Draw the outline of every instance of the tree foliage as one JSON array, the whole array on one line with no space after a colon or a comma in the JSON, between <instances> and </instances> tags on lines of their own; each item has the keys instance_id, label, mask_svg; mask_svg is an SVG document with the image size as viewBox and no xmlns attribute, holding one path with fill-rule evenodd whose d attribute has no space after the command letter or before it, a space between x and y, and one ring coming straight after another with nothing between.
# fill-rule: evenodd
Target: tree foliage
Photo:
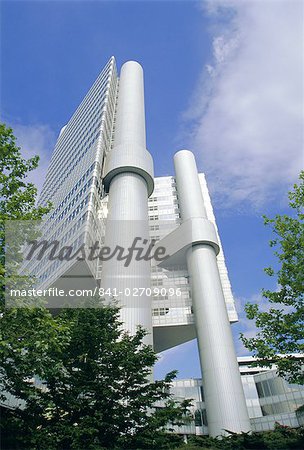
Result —
<instances>
[{"instance_id":1,"label":"tree foliage","mask_svg":"<svg viewBox=\"0 0 304 450\"><path fill-rule=\"evenodd\" d=\"M51 207L50 203L44 207L36 205L37 189L33 183L27 181L28 174L38 166L39 161L39 157L35 156L27 160L22 157L20 150L16 143L16 139L11 128L0 122L0 283L1 287L0 298L1 304L3 307L4 299L5 273L5 255L9 250L5 241L5 227L8 221L16 221L21 220L30 222L41 219L44 215L50 211ZM14 248L10 250L15 256L16 265L20 259L20 247L26 238L26 231L23 236L15 236L11 243ZM32 232L30 225L28 232ZM24 226L23 231L27 229Z\"/></svg>"},{"instance_id":2,"label":"tree foliage","mask_svg":"<svg viewBox=\"0 0 304 450\"><path fill-rule=\"evenodd\" d=\"M5 316L3 325L4 331L3 338L12 344L0 353L0 363L2 368L4 389L27 402L16 409L14 415L15 433L25 448L71 449L124 448L165 448L164 443L171 441L167 431L167 425L182 424L186 420L188 401L179 404L171 399L169 391L170 384L175 376L175 372L169 373L163 381L150 382L151 369L157 358L151 347L141 343L146 332L140 328L134 336L124 332L118 319L118 310L95 302L86 308L65 309L54 319L56 324L56 336L54 336L51 322L47 336L36 335L34 339L23 339L23 332L10 325L10 316ZM40 385L34 384L29 375L44 381ZM11 414L8 418L11 424Z\"/></svg>"},{"instance_id":3,"label":"tree foliage","mask_svg":"<svg viewBox=\"0 0 304 450\"><path fill-rule=\"evenodd\" d=\"M300 183L294 185L294 189L289 192L289 205L291 209L290 215L277 215L272 219L264 217L265 224L271 227L274 234L274 239L270 241L270 246L275 249L275 254L278 260L278 270L269 267L264 270L270 277L277 277L278 288L274 291L268 290L262 290L263 296L269 303L269 308L266 312L260 308L258 304L247 304L245 310L248 319L255 320L258 331L254 338L246 338L240 335L244 345L260 359L258 364L269 366L273 361L277 365L279 374L287 378L292 382L304 384L304 377L302 368L303 360L290 354L304 352L304 170L300 175Z\"/></svg>"},{"instance_id":4,"label":"tree foliage","mask_svg":"<svg viewBox=\"0 0 304 450\"><path fill-rule=\"evenodd\" d=\"M0 122L0 207L1 221L8 220L35 220L39 219L50 210L50 205L44 207L35 205L37 193L37 189L34 184L26 180L28 173L37 168L39 161L39 156L35 156L27 160L22 157L20 149L16 144L16 139L11 128Z\"/></svg>"},{"instance_id":5,"label":"tree foliage","mask_svg":"<svg viewBox=\"0 0 304 450\"><path fill-rule=\"evenodd\" d=\"M196 448L217 450L215 449L228 450L286 450L290 449L299 450L303 449L304 445L304 428L302 427L295 429L276 423L274 430L271 430L262 432L240 433L241 434L231 433L227 436L223 436L220 440L218 439L206 436L190 436L188 440L188 445L184 445L180 450L195 450Z\"/></svg>"},{"instance_id":6,"label":"tree foliage","mask_svg":"<svg viewBox=\"0 0 304 450\"><path fill-rule=\"evenodd\" d=\"M6 238L7 224L16 221L31 221L41 219L51 208L50 203L46 207L36 206L37 190L33 183L27 181L28 174L38 166L39 157L36 156L27 160L22 157L20 149L16 144L16 139L11 129L1 122L0 127L0 269L0 305L1 311L0 344L1 360L5 361L10 353L14 351L14 366L12 365L4 380L4 367L0 364L0 380L1 388L6 383L7 393L11 392L10 383L14 385L14 392L18 394L22 390L32 389L32 385L28 381L46 362L43 358L43 347L50 345L60 345L60 336L58 332L57 325L49 311L45 307L35 308L5 308L5 287L10 281L5 263L5 258L10 250L15 256L15 262L16 266L21 255L20 248L27 236L17 236L8 243ZM2 394L1 401L7 396Z\"/></svg>"}]
</instances>

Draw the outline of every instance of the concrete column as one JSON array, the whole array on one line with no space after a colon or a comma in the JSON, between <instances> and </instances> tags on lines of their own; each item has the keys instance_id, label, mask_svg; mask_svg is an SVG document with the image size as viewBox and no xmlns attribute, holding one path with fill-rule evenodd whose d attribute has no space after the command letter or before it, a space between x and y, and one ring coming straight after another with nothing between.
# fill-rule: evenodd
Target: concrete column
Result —
<instances>
[{"instance_id":1,"label":"concrete column","mask_svg":"<svg viewBox=\"0 0 304 450\"><path fill-rule=\"evenodd\" d=\"M196 243L187 250L187 265L190 277L199 353L202 371L209 432L212 437L225 434L225 430L236 432L249 431L251 428L234 346L233 339L217 264L215 246L210 242ZM203 218L208 223L194 157L192 153L185 149L176 153L174 160L177 188L182 221L197 218Z\"/></svg>"},{"instance_id":2,"label":"concrete column","mask_svg":"<svg viewBox=\"0 0 304 450\"><path fill-rule=\"evenodd\" d=\"M108 153L103 181L106 190L109 194L109 209L106 226L105 246L113 249L119 245L126 253L136 239L136 248L148 249L149 241L148 212L148 196L153 192L153 164L151 156L146 149L144 101L143 70L137 62L130 61L123 65L120 78L114 142L113 149ZM103 262L101 286L106 290L117 293L117 300L121 310L121 318L125 330L134 334L138 325L143 326L149 333L145 341L152 345L152 328L151 295L141 294L142 290L150 287L151 271L149 260L135 260L136 250L131 260L126 267L126 261L115 258Z\"/></svg>"}]
</instances>

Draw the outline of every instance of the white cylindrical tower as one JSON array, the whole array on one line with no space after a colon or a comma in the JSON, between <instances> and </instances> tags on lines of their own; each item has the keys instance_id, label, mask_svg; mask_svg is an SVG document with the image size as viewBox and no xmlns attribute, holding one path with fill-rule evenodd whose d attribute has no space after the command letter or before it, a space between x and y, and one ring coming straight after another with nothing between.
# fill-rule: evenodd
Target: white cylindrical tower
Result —
<instances>
[{"instance_id":1,"label":"white cylindrical tower","mask_svg":"<svg viewBox=\"0 0 304 450\"><path fill-rule=\"evenodd\" d=\"M136 259L136 255L142 257L149 245L148 208L148 196L153 192L153 164L151 156L146 148L144 99L143 70L137 62L129 61L122 66L120 79L116 120L114 135L114 145L107 157L103 181L106 190L109 194L109 209L106 224L105 247L109 247L112 253L117 248L115 255L103 262L101 285L108 292L106 299L111 294L116 294L118 303L121 308L121 318L125 329L133 334L139 324L150 333L144 341L152 345L152 327L151 296L147 295L145 290L150 287L151 271L149 259ZM128 261L126 256L132 247L134 247Z\"/></svg>"},{"instance_id":2,"label":"white cylindrical tower","mask_svg":"<svg viewBox=\"0 0 304 450\"><path fill-rule=\"evenodd\" d=\"M236 432L248 431L251 429L235 350L216 258L216 245L203 240L187 250L187 265L190 277L194 312L200 359L202 370L209 434L214 437L225 434L225 430ZM185 149L176 153L174 160L177 189L182 220L182 222L202 217L201 227L208 223L197 171L194 155ZM206 227L206 237L208 232Z\"/></svg>"}]
</instances>

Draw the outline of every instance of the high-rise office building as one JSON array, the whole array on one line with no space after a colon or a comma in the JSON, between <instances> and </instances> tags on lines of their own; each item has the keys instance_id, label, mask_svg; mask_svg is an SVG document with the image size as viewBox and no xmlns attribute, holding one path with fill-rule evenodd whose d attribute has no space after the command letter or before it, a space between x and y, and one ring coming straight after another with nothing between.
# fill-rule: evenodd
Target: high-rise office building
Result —
<instances>
[{"instance_id":1,"label":"high-rise office building","mask_svg":"<svg viewBox=\"0 0 304 450\"><path fill-rule=\"evenodd\" d=\"M103 222L98 220L102 208L101 204L104 192L102 181L102 174L105 158L112 146L113 129L115 122L115 114L117 97L118 79L115 61L113 56L106 65L68 122L61 130L53 152L39 200L39 204L43 205L50 201L52 205L52 210L43 224L43 236L51 240L58 240L61 245L72 245L76 248L85 242L88 244L102 239L104 231L100 226ZM30 260L31 271L39 280L40 287L44 288L51 285L67 274L78 276L79 274L97 277L98 265L96 260L92 261L88 259L75 265L75 258L69 261L51 260L45 255L34 264Z\"/></svg>"},{"instance_id":2,"label":"high-rise office building","mask_svg":"<svg viewBox=\"0 0 304 450\"><path fill-rule=\"evenodd\" d=\"M31 267L41 287L54 286L64 287L75 281L81 287L100 287L109 299L116 298L121 306L121 316L125 329L133 333L139 324L148 330L146 340L158 352L170 348L194 338L198 339L199 353L203 374L206 408L210 434L214 436L224 433L227 429L237 432L251 430L229 322L235 322L237 317L222 249L204 175L198 174L193 154L186 150L178 152L174 158L175 176L154 178L152 157L146 148L143 71L138 62L130 61L124 64L118 77L114 58L111 58L67 124L62 128L55 147L40 198L40 205L52 200L53 209L43 226L43 235L65 246L93 248L96 242L108 249L115 249L116 257L72 258L49 258L47 253L35 263L31 262ZM154 259L139 257L152 249L151 240L153 240ZM133 249L133 257L127 261L123 254L124 249ZM165 258L155 258L156 254L165 254Z\"/></svg>"}]
</instances>

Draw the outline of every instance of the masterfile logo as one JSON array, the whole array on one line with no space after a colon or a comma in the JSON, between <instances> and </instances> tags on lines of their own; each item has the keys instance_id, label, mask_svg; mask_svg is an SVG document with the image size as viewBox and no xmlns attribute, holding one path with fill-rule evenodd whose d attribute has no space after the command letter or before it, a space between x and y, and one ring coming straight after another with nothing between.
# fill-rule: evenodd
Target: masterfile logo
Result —
<instances>
[{"instance_id":1,"label":"masterfile logo","mask_svg":"<svg viewBox=\"0 0 304 450\"><path fill-rule=\"evenodd\" d=\"M114 248L107 246L102 246L100 242L96 241L88 247L83 243L79 248L75 250L72 245L62 246L58 240L50 241L45 239L39 240L34 240L27 242L29 251L25 257L27 261L35 259L41 261L45 256L50 261L58 260L61 261L82 261L86 260L91 261L97 260L104 261L108 261L115 258L118 261L124 261L124 266L128 267L133 259L136 261L149 261L153 259L157 262L163 261L169 257L166 253L165 247L160 246L153 250L157 240L150 240L136 236L130 246L125 248L117 244Z\"/></svg>"},{"instance_id":2,"label":"masterfile logo","mask_svg":"<svg viewBox=\"0 0 304 450\"><path fill-rule=\"evenodd\" d=\"M165 247L159 246L156 239L150 239L147 221L107 221L107 228L104 219L95 222L88 220L82 222L72 221L7 221L5 230L6 248L6 274L7 278L6 295L6 307L21 307L30 304L34 306L43 296L51 308L65 307L67 302L76 307L81 298L98 295L109 300L136 297L170 296L181 293L163 291L157 287L151 287L151 266L156 266L170 257Z\"/></svg>"}]
</instances>

